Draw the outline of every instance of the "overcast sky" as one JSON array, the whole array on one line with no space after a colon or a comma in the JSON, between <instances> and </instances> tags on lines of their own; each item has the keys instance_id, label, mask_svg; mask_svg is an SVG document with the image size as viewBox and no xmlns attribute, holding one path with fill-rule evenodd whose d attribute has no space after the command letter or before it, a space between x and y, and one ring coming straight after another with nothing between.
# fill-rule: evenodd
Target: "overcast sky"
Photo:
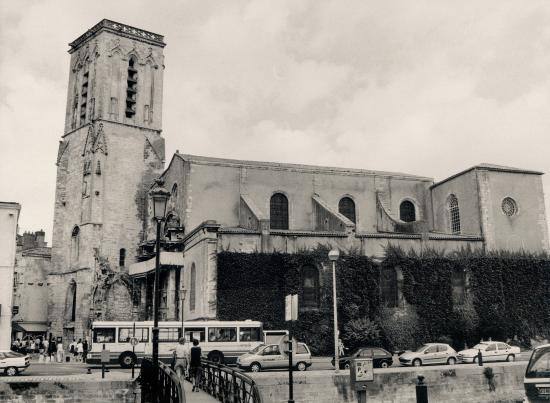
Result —
<instances>
[{"instance_id":1,"label":"overcast sky","mask_svg":"<svg viewBox=\"0 0 550 403\"><path fill-rule=\"evenodd\" d=\"M550 1L387 1L298 0L210 1L46 1L0 0L0 200L22 203L20 231L44 229L50 242L55 188L57 146L63 132L69 65L68 44L105 17L166 36L163 133L167 146L167 163L177 148L183 153L232 158L316 164L403 172L441 179L478 163L485 162L550 172ZM543 176L549 211L550 175Z\"/></svg>"}]
</instances>

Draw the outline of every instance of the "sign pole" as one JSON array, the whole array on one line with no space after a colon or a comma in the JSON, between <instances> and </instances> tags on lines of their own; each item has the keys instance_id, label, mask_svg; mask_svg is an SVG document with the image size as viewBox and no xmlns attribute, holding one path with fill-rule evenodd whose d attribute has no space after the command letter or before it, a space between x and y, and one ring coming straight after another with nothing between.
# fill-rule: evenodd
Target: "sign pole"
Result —
<instances>
[{"instance_id":1,"label":"sign pole","mask_svg":"<svg viewBox=\"0 0 550 403\"><path fill-rule=\"evenodd\" d=\"M134 373L135 363L133 360L132 366L132 370L131 375L132 379L133 379L135 375ZM135 338L135 334L136 328L135 322L134 320L133 327L133 338ZM132 347L133 357L135 357L135 347L134 343L132 343Z\"/></svg>"},{"instance_id":2,"label":"sign pole","mask_svg":"<svg viewBox=\"0 0 550 403\"><path fill-rule=\"evenodd\" d=\"M288 353L289 365L288 369L289 375L289 396L288 403L294 403L293 394L293 345L292 326L292 322L298 319L298 294L288 294L285 299L285 321L290 322L289 326L288 345Z\"/></svg>"},{"instance_id":3,"label":"sign pole","mask_svg":"<svg viewBox=\"0 0 550 403\"><path fill-rule=\"evenodd\" d=\"M292 332L292 322L290 327L289 325L289 339L288 343L289 351L289 398L288 403L294 403L293 396L293 353Z\"/></svg>"}]
</instances>

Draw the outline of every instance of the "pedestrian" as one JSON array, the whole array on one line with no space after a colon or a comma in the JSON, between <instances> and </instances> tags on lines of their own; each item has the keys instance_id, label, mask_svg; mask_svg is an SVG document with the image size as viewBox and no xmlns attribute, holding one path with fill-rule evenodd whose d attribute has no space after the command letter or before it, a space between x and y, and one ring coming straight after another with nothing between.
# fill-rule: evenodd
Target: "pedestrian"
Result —
<instances>
[{"instance_id":1,"label":"pedestrian","mask_svg":"<svg viewBox=\"0 0 550 403\"><path fill-rule=\"evenodd\" d=\"M54 362L55 360L56 350L56 346L55 339L51 337L49 343L48 348L49 362Z\"/></svg>"},{"instance_id":2,"label":"pedestrian","mask_svg":"<svg viewBox=\"0 0 550 403\"><path fill-rule=\"evenodd\" d=\"M343 357L345 354L345 348L342 340L340 339L338 339L338 345L339 357Z\"/></svg>"},{"instance_id":3,"label":"pedestrian","mask_svg":"<svg viewBox=\"0 0 550 403\"><path fill-rule=\"evenodd\" d=\"M46 362L48 361L49 353L49 342L45 337L44 340L42 344L42 353L44 356L44 361Z\"/></svg>"},{"instance_id":4,"label":"pedestrian","mask_svg":"<svg viewBox=\"0 0 550 403\"><path fill-rule=\"evenodd\" d=\"M82 362L83 358L83 346L82 339L79 339L76 345L77 359L78 362Z\"/></svg>"},{"instance_id":5,"label":"pedestrian","mask_svg":"<svg viewBox=\"0 0 550 403\"><path fill-rule=\"evenodd\" d=\"M64 352L62 340L61 338L58 338L57 343L57 362L61 363L62 361L63 363L64 356Z\"/></svg>"},{"instance_id":6,"label":"pedestrian","mask_svg":"<svg viewBox=\"0 0 550 403\"><path fill-rule=\"evenodd\" d=\"M201 363L201 359L202 351L200 346L199 348L199 342L196 338L193 341L193 346L190 350L190 361L189 365L191 378L192 378L193 386L192 391L195 392L195 391L200 392L201 377L202 373Z\"/></svg>"},{"instance_id":7,"label":"pedestrian","mask_svg":"<svg viewBox=\"0 0 550 403\"><path fill-rule=\"evenodd\" d=\"M89 350L87 339L88 338L84 338L84 340L82 344L83 350L83 361L85 364L87 360L88 348Z\"/></svg>"},{"instance_id":8,"label":"pedestrian","mask_svg":"<svg viewBox=\"0 0 550 403\"><path fill-rule=\"evenodd\" d=\"M31 339L31 341L29 347L31 355L34 354L35 350L35 343L34 339Z\"/></svg>"},{"instance_id":9,"label":"pedestrian","mask_svg":"<svg viewBox=\"0 0 550 403\"><path fill-rule=\"evenodd\" d=\"M76 350L76 340L74 337L73 340L70 344L69 347L69 352L72 357L73 360L76 360L77 353Z\"/></svg>"},{"instance_id":10,"label":"pedestrian","mask_svg":"<svg viewBox=\"0 0 550 403\"><path fill-rule=\"evenodd\" d=\"M178 341L178 343L175 348L175 358L176 358L174 367L177 373L181 375L185 378L187 378L188 365L189 359L189 349L184 337L181 337ZM181 374L178 370L178 368L181 368Z\"/></svg>"}]
</instances>

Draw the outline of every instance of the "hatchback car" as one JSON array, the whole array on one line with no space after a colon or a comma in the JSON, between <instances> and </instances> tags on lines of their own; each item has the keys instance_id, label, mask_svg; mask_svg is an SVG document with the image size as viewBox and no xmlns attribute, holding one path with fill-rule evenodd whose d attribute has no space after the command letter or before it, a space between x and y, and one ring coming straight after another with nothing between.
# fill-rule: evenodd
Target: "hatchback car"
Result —
<instances>
[{"instance_id":1,"label":"hatchback car","mask_svg":"<svg viewBox=\"0 0 550 403\"><path fill-rule=\"evenodd\" d=\"M458 360L464 363L477 363L478 358L477 357L479 352L481 351L483 361L514 361L516 357L518 357L520 353L520 348L518 347L511 346L505 343L496 341L488 341L486 342L482 342L470 349L463 350L458 353Z\"/></svg>"},{"instance_id":2,"label":"hatchback car","mask_svg":"<svg viewBox=\"0 0 550 403\"><path fill-rule=\"evenodd\" d=\"M439 343L426 343L414 352L406 352L399 356L399 360L402 365L407 365L418 366L432 364L445 364L454 365L457 361L457 353L452 347L447 344Z\"/></svg>"},{"instance_id":3,"label":"hatchback car","mask_svg":"<svg viewBox=\"0 0 550 403\"><path fill-rule=\"evenodd\" d=\"M353 353L348 356L339 357L339 369L349 369L351 365L351 361L355 358L373 358L373 366L377 368L386 368L392 365L393 361L392 354L386 350L382 348L376 347L361 347L356 349ZM331 362L334 367L334 357Z\"/></svg>"},{"instance_id":4,"label":"hatchback car","mask_svg":"<svg viewBox=\"0 0 550 403\"><path fill-rule=\"evenodd\" d=\"M30 365L30 356L9 350L0 350L0 370L4 369L4 373L8 376L14 376L23 371Z\"/></svg>"},{"instance_id":5,"label":"hatchback car","mask_svg":"<svg viewBox=\"0 0 550 403\"><path fill-rule=\"evenodd\" d=\"M288 356L284 354L280 351L279 345L275 344L265 345L262 344L249 352L238 357L237 362L237 366L242 369L249 370L253 372L258 372L265 369L281 369L288 368ZM300 371L304 371L312 364L311 357L311 353L308 347L303 343L297 343L297 350L293 356L293 366Z\"/></svg>"}]
</instances>

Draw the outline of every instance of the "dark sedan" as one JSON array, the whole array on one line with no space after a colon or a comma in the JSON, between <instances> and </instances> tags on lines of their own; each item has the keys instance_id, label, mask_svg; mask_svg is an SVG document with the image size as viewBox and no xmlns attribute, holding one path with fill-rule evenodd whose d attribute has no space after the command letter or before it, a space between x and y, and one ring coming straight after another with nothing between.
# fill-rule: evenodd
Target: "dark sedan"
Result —
<instances>
[{"instance_id":1,"label":"dark sedan","mask_svg":"<svg viewBox=\"0 0 550 403\"><path fill-rule=\"evenodd\" d=\"M351 361L355 358L359 357L362 358L373 358L373 366L377 368L386 368L392 365L393 361L392 354L384 349L377 347L363 347L356 349L350 356L339 357L339 369L349 369L351 365ZM331 362L334 367L334 357Z\"/></svg>"}]
</instances>

